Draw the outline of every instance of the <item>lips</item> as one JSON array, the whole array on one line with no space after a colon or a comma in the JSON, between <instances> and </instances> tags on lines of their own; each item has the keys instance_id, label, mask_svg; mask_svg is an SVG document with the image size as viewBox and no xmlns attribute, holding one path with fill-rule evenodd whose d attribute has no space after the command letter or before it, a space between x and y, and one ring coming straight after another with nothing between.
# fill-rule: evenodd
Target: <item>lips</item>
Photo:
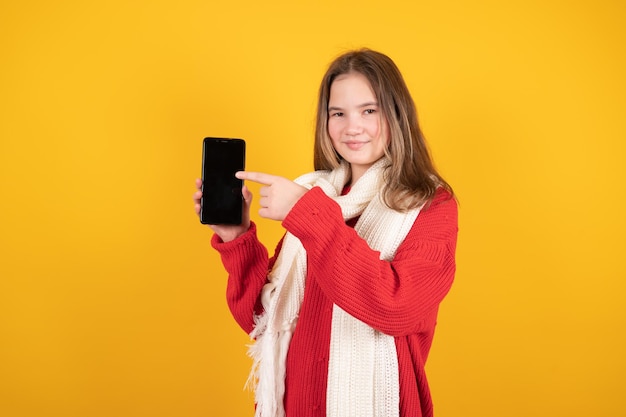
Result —
<instances>
[{"instance_id":1,"label":"lips","mask_svg":"<svg viewBox=\"0 0 626 417\"><path fill-rule=\"evenodd\" d=\"M362 148L367 142L361 141L346 141L348 142L344 142L347 147L352 150L358 150Z\"/></svg>"}]
</instances>

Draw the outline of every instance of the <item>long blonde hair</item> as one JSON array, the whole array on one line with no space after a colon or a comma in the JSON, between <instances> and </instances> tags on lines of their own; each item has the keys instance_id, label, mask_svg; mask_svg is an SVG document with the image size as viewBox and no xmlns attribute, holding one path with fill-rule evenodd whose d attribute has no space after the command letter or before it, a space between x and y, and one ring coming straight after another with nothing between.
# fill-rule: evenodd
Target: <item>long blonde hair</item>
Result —
<instances>
[{"instance_id":1,"label":"long blonde hair","mask_svg":"<svg viewBox=\"0 0 626 417\"><path fill-rule=\"evenodd\" d=\"M384 201L392 209L402 211L417 207L432 200L438 187L446 189L454 196L451 186L439 175L434 166L423 134L418 123L416 107L400 71L392 60L384 54L368 49L359 49L342 54L332 62L322 80L319 93L316 122L314 152L314 169L319 170L327 170L337 168L342 158L335 150L328 132L328 107L331 85L337 76L354 72L364 75L370 84L389 127L390 144L385 151L390 163L385 172Z\"/></svg>"}]
</instances>

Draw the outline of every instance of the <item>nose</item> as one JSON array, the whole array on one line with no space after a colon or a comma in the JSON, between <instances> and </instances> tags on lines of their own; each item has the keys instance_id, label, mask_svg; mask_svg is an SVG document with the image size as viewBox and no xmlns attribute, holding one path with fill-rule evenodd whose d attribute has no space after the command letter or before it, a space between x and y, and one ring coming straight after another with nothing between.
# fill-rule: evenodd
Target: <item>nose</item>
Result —
<instances>
[{"instance_id":1,"label":"nose","mask_svg":"<svg viewBox=\"0 0 626 417\"><path fill-rule=\"evenodd\" d=\"M347 116L346 134L352 136L354 136L362 133L363 129L360 117L353 115Z\"/></svg>"}]
</instances>

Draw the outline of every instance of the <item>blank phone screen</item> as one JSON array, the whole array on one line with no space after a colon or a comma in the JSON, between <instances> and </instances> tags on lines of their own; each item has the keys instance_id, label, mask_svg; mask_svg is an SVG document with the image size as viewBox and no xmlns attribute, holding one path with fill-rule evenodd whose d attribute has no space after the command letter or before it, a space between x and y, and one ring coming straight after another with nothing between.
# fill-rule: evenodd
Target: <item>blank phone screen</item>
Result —
<instances>
[{"instance_id":1,"label":"blank phone screen","mask_svg":"<svg viewBox=\"0 0 626 417\"><path fill-rule=\"evenodd\" d=\"M245 142L241 139L213 138L204 138L203 148L202 178L203 182L200 218L202 224L242 224L242 189L243 181L235 177L235 172L244 170L245 160Z\"/></svg>"}]
</instances>

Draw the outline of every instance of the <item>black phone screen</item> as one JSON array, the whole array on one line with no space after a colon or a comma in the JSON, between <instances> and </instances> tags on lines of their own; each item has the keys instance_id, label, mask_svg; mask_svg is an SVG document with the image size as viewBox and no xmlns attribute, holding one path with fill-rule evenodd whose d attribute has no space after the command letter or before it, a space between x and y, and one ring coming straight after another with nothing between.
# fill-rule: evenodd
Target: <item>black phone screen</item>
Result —
<instances>
[{"instance_id":1,"label":"black phone screen","mask_svg":"<svg viewBox=\"0 0 626 417\"><path fill-rule=\"evenodd\" d=\"M204 139L203 146L202 179L203 183L200 216L201 224L231 224L236 225L241 224L243 203L242 192L243 181L235 177L235 172L244 170L245 162L245 141L241 139L221 138L208 137Z\"/></svg>"}]
</instances>

